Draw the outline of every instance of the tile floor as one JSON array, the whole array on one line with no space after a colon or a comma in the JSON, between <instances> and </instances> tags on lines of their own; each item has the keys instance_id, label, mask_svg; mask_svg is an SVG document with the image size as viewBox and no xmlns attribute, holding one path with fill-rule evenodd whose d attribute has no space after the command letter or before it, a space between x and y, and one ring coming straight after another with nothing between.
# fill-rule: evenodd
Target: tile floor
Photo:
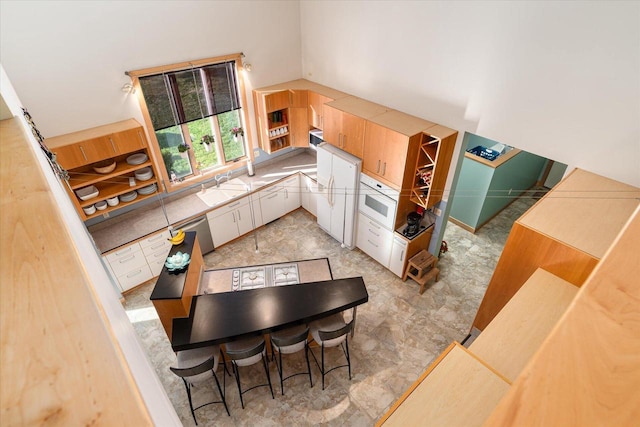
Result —
<instances>
[{"instance_id":1,"label":"tile floor","mask_svg":"<svg viewBox=\"0 0 640 427\"><path fill-rule=\"evenodd\" d=\"M314 387L310 388L307 376L297 376L285 381L285 396L281 395L277 371L274 364L269 365L275 396L273 400L267 388L258 388L244 395L245 409L241 408L237 390L232 377L226 377L226 395L231 417L227 416L222 405L209 405L195 412L200 425L269 426L293 425L372 426L428 366L433 359L453 341L463 341L467 334L513 222L536 201L532 196L517 200L474 235L449 222L444 236L450 250L439 260L440 281L428 287L423 295L418 294L418 285L410 280L404 282L359 250L342 249L339 244L318 227L313 216L300 209L256 231L259 249L256 253L254 235L250 234L205 256L205 264L210 268L252 265L324 257L329 257L334 278L363 276L369 293L369 302L359 307L356 333L350 344L353 377L349 382L346 369L333 370L326 378L326 390L321 389L319 372L311 359ZM151 281L126 295L125 308L184 426L194 426L182 381L168 370L175 361L175 356L149 298L155 282ZM264 380L264 369L259 364L241 369L244 387ZM302 352L285 358L285 370L303 370L304 358ZM195 392L195 404L213 390L215 383L204 383ZM342 363L342 352L336 348L329 350L328 361ZM218 367L218 376L222 379L222 369Z\"/></svg>"}]
</instances>

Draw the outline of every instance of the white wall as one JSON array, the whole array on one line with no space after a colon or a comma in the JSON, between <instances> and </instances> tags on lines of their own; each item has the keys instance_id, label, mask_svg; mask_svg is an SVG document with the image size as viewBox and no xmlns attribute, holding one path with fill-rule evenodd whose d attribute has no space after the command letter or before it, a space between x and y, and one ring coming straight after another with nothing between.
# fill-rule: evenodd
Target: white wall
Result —
<instances>
[{"instance_id":1,"label":"white wall","mask_svg":"<svg viewBox=\"0 0 640 427\"><path fill-rule=\"evenodd\" d=\"M240 52L244 53L254 69L248 76L247 98L249 109L254 112L250 89L301 77L299 2L279 1L154 1L128 1L124 2L102 1L54 1L14 2L1 1L0 6L0 60L21 99L38 124L43 135L49 137L134 117L143 123L136 97L123 93L120 88L130 80L124 71Z\"/></svg>"},{"instance_id":2,"label":"white wall","mask_svg":"<svg viewBox=\"0 0 640 427\"><path fill-rule=\"evenodd\" d=\"M303 77L462 131L467 131L640 187L640 2L526 2L352 1L330 2L310 0L301 2Z\"/></svg>"}]
</instances>

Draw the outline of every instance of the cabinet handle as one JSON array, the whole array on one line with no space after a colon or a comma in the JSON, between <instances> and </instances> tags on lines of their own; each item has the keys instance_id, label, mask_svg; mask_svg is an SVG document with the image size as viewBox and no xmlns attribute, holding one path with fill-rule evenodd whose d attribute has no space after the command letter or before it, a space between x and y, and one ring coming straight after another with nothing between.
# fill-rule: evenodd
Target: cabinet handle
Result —
<instances>
[{"instance_id":1,"label":"cabinet handle","mask_svg":"<svg viewBox=\"0 0 640 427\"><path fill-rule=\"evenodd\" d=\"M386 172L386 162L383 163L382 175L384 176Z\"/></svg>"},{"instance_id":2,"label":"cabinet handle","mask_svg":"<svg viewBox=\"0 0 640 427\"><path fill-rule=\"evenodd\" d=\"M325 127L323 125L323 116L319 115L320 126L321 128Z\"/></svg>"},{"instance_id":3,"label":"cabinet handle","mask_svg":"<svg viewBox=\"0 0 640 427\"><path fill-rule=\"evenodd\" d=\"M117 255L115 256L120 256L131 251L133 248L134 247L130 246L127 248L122 250L115 253Z\"/></svg>"},{"instance_id":4,"label":"cabinet handle","mask_svg":"<svg viewBox=\"0 0 640 427\"><path fill-rule=\"evenodd\" d=\"M235 212L232 212L232 214L233 222L236 223L236 221Z\"/></svg>"},{"instance_id":5,"label":"cabinet handle","mask_svg":"<svg viewBox=\"0 0 640 427\"><path fill-rule=\"evenodd\" d=\"M378 245L377 245L369 240L367 240L369 243L377 248L378 248Z\"/></svg>"},{"instance_id":6,"label":"cabinet handle","mask_svg":"<svg viewBox=\"0 0 640 427\"><path fill-rule=\"evenodd\" d=\"M88 161L88 159L84 151L82 146L80 145L79 144L79 148L81 152L81 153L83 156L85 161Z\"/></svg>"},{"instance_id":7,"label":"cabinet handle","mask_svg":"<svg viewBox=\"0 0 640 427\"><path fill-rule=\"evenodd\" d=\"M237 206L240 204L240 201L238 201L229 205L228 206L229 208Z\"/></svg>"},{"instance_id":8,"label":"cabinet handle","mask_svg":"<svg viewBox=\"0 0 640 427\"><path fill-rule=\"evenodd\" d=\"M369 232L374 235L378 237L380 236L379 234L375 232L371 229L369 229Z\"/></svg>"},{"instance_id":9,"label":"cabinet handle","mask_svg":"<svg viewBox=\"0 0 640 427\"><path fill-rule=\"evenodd\" d=\"M160 243L154 246L151 246L151 248L152 250L163 247L164 245L165 247L165 243L163 242Z\"/></svg>"},{"instance_id":10,"label":"cabinet handle","mask_svg":"<svg viewBox=\"0 0 640 427\"><path fill-rule=\"evenodd\" d=\"M380 171L380 165L381 161L379 160L378 159L376 173L379 173Z\"/></svg>"},{"instance_id":11,"label":"cabinet handle","mask_svg":"<svg viewBox=\"0 0 640 427\"><path fill-rule=\"evenodd\" d=\"M164 238L164 235L160 234L158 235L147 239L148 242L154 242L160 239Z\"/></svg>"},{"instance_id":12,"label":"cabinet handle","mask_svg":"<svg viewBox=\"0 0 640 427\"><path fill-rule=\"evenodd\" d=\"M241 215L240 210L237 211L238 215L238 222L242 221L241 219Z\"/></svg>"},{"instance_id":13,"label":"cabinet handle","mask_svg":"<svg viewBox=\"0 0 640 427\"><path fill-rule=\"evenodd\" d=\"M136 270L138 271L132 272L126 275L127 278L130 278L135 276L141 273L143 271L140 269Z\"/></svg>"},{"instance_id":14,"label":"cabinet handle","mask_svg":"<svg viewBox=\"0 0 640 427\"><path fill-rule=\"evenodd\" d=\"M285 189L285 198L288 199L288 189Z\"/></svg>"},{"instance_id":15,"label":"cabinet handle","mask_svg":"<svg viewBox=\"0 0 640 427\"><path fill-rule=\"evenodd\" d=\"M271 199L277 196L277 193L274 193L268 197L267 198L267 199Z\"/></svg>"},{"instance_id":16,"label":"cabinet handle","mask_svg":"<svg viewBox=\"0 0 640 427\"><path fill-rule=\"evenodd\" d=\"M379 230L380 228L380 226L370 221L370 225Z\"/></svg>"},{"instance_id":17,"label":"cabinet handle","mask_svg":"<svg viewBox=\"0 0 640 427\"><path fill-rule=\"evenodd\" d=\"M135 255L130 255L132 256L129 256L120 260L119 259L119 263L125 263L130 261L134 259L135 257Z\"/></svg>"},{"instance_id":18,"label":"cabinet handle","mask_svg":"<svg viewBox=\"0 0 640 427\"><path fill-rule=\"evenodd\" d=\"M342 140L343 148L346 146L346 141L347 135L343 134Z\"/></svg>"},{"instance_id":19,"label":"cabinet handle","mask_svg":"<svg viewBox=\"0 0 640 427\"><path fill-rule=\"evenodd\" d=\"M400 261L403 261L404 257L404 251L405 250L401 251L400 257Z\"/></svg>"},{"instance_id":20,"label":"cabinet handle","mask_svg":"<svg viewBox=\"0 0 640 427\"><path fill-rule=\"evenodd\" d=\"M116 152L117 154L117 151L114 143L111 137L109 137L109 140L111 144L112 148L115 154Z\"/></svg>"},{"instance_id":21,"label":"cabinet handle","mask_svg":"<svg viewBox=\"0 0 640 427\"><path fill-rule=\"evenodd\" d=\"M140 146L143 147L144 147L144 139L143 139L141 131L136 132L138 133L139 140L140 142Z\"/></svg>"}]
</instances>

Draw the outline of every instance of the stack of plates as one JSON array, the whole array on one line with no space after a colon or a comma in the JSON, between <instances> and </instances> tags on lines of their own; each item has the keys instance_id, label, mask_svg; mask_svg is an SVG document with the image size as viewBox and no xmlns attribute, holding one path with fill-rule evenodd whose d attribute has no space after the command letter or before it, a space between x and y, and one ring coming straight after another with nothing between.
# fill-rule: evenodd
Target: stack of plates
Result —
<instances>
[{"instance_id":1,"label":"stack of plates","mask_svg":"<svg viewBox=\"0 0 640 427\"><path fill-rule=\"evenodd\" d=\"M144 153L136 153L126 158L126 162L131 165L138 165L143 163L147 161L148 160L148 156Z\"/></svg>"},{"instance_id":2,"label":"stack of plates","mask_svg":"<svg viewBox=\"0 0 640 427\"><path fill-rule=\"evenodd\" d=\"M146 167L135 171L135 178L140 181L145 181L153 177L153 172L151 168L150 167Z\"/></svg>"},{"instance_id":3,"label":"stack of plates","mask_svg":"<svg viewBox=\"0 0 640 427\"><path fill-rule=\"evenodd\" d=\"M121 202L128 202L132 201L137 198L138 194L135 190L126 193L119 196Z\"/></svg>"},{"instance_id":4,"label":"stack of plates","mask_svg":"<svg viewBox=\"0 0 640 427\"><path fill-rule=\"evenodd\" d=\"M153 184L143 187L137 190L137 193L141 195L146 195L151 194L157 191L157 187L156 183L153 183Z\"/></svg>"}]
</instances>

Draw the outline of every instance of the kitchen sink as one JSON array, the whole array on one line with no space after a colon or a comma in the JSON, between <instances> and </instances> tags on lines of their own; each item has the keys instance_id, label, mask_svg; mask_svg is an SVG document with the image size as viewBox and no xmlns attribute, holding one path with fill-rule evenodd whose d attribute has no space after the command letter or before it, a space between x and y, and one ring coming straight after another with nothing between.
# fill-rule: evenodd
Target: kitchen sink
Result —
<instances>
[{"instance_id":1,"label":"kitchen sink","mask_svg":"<svg viewBox=\"0 0 640 427\"><path fill-rule=\"evenodd\" d=\"M235 178L220 184L219 187L212 186L195 194L208 206L213 207L245 194L249 191L249 186L238 178Z\"/></svg>"}]
</instances>

